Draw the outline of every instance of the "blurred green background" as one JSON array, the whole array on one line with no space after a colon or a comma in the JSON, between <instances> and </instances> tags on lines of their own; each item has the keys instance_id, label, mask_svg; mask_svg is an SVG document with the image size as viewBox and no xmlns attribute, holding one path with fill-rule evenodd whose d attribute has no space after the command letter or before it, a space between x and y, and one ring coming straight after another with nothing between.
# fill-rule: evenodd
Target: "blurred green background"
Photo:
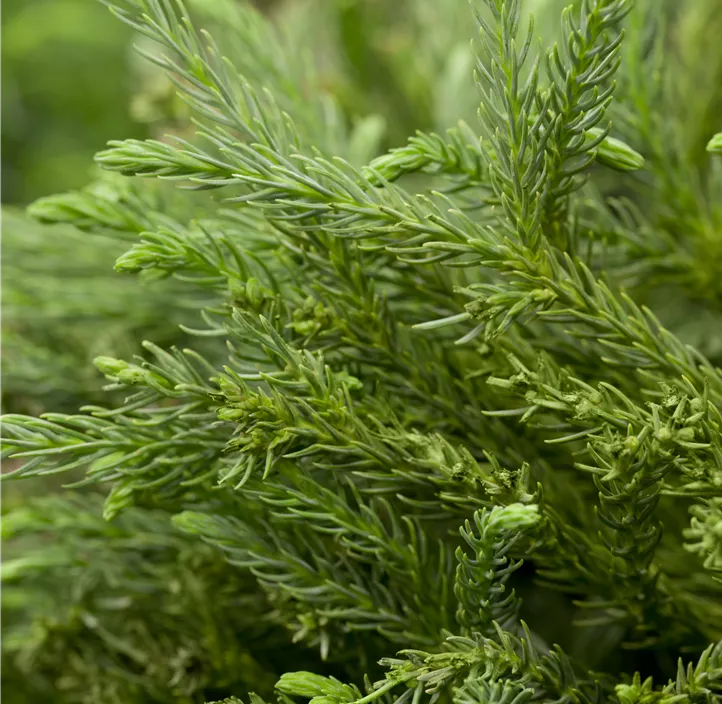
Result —
<instances>
[{"instance_id":1,"label":"blurred green background","mask_svg":"<svg viewBox=\"0 0 722 704\"><path fill-rule=\"evenodd\" d=\"M110 138L121 136L143 137L146 128L130 118L130 102L133 86L128 60L130 33L101 3L90 0L3 0L2 12L2 204L25 204L42 195L82 186L87 182L93 154Z\"/></svg>"}]
</instances>

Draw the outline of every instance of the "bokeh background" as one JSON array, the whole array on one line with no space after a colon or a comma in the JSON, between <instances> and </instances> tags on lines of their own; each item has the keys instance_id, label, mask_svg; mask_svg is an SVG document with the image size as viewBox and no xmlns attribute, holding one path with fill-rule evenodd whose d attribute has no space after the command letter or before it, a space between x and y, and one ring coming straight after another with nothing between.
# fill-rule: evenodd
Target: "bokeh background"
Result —
<instances>
[{"instance_id":1,"label":"bokeh background","mask_svg":"<svg viewBox=\"0 0 722 704\"><path fill-rule=\"evenodd\" d=\"M57 191L80 187L86 183L93 155L110 137L122 135L143 137L145 127L132 118L130 106L133 84L129 58L130 31L116 20L101 3L88 0L4 0L2 10L2 204L25 204L40 196Z\"/></svg>"}]
</instances>

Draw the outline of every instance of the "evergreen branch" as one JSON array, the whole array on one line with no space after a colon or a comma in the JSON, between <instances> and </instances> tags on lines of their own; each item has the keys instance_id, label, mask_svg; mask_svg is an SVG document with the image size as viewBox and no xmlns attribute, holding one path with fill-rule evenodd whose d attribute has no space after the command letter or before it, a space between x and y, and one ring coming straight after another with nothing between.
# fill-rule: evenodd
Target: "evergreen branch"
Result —
<instances>
[{"instance_id":1,"label":"evergreen branch","mask_svg":"<svg viewBox=\"0 0 722 704\"><path fill-rule=\"evenodd\" d=\"M672 704L672 702L689 700L696 697L703 701L715 701L719 696L718 692L722 689L722 644L718 643L709 646L700 657L696 666L691 663L685 668L680 658L676 678L660 689L654 689L652 678L643 679L637 672L630 684L620 684L616 686L616 695L621 704L645 704L653 702L663 704Z\"/></svg>"},{"instance_id":2,"label":"evergreen branch","mask_svg":"<svg viewBox=\"0 0 722 704\"><path fill-rule=\"evenodd\" d=\"M4 237L7 260L4 272L3 352L6 365L3 388L3 407L10 413L75 410L79 405L108 400L99 387L99 377L91 361L98 353L127 357L140 350L139 339L150 334L161 344L181 343L184 336L177 325L190 321L189 310L196 308L195 294L169 282L121 280L112 272L112 262L123 250L123 244L101 235L89 237L69 227L44 227L8 209L3 209Z\"/></svg>"},{"instance_id":3,"label":"evergreen branch","mask_svg":"<svg viewBox=\"0 0 722 704\"><path fill-rule=\"evenodd\" d=\"M387 182L393 182L405 175L417 172L448 175L455 179L455 188L488 184L487 163L487 157L480 145L480 138L462 121L457 128L447 130L447 140L438 135L419 132L409 139L406 146L393 149L388 153L376 158L362 172L374 186ZM605 131L598 128L591 128L585 131L584 139L592 157L600 163L619 171L633 171L642 168L644 161L643 157L622 141L608 136ZM379 179L374 177L375 172L379 174Z\"/></svg>"},{"instance_id":4,"label":"evergreen branch","mask_svg":"<svg viewBox=\"0 0 722 704\"><path fill-rule=\"evenodd\" d=\"M225 128L236 130L252 142L282 148L284 144L296 143L299 137L286 131L281 112L268 92L261 98L246 80L240 80L230 62L222 56L219 48L208 34L203 35L207 43L202 43L181 4L174 5L170 0L133 0L126 4L106 3L117 16L137 31L160 43L164 48L171 51L177 58L145 54L146 58L164 69L200 116ZM182 12L183 18L177 17L176 6Z\"/></svg>"},{"instance_id":5,"label":"evergreen branch","mask_svg":"<svg viewBox=\"0 0 722 704\"><path fill-rule=\"evenodd\" d=\"M126 189L119 191L100 182L78 192L72 192L64 195L41 198L29 207L29 215L41 222L59 224L71 224L79 229L94 232L110 232L114 235L119 235L125 239L134 239L138 233L153 226L153 220L148 218L148 205L141 196L131 190Z\"/></svg>"},{"instance_id":6,"label":"evergreen branch","mask_svg":"<svg viewBox=\"0 0 722 704\"><path fill-rule=\"evenodd\" d=\"M456 478L462 475L476 494L519 497L528 496L523 482L514 487L498 467L486 472L468 451L458 450L438 439L415 435L380 424L354 405L348 390L360 387L358 380L344 372L333 373L320 359L294 350L263 318L259 326L237 314L238 340L256 339L265 349L268 371L242 375L229 368L223 375L190 351L168 353L147 344L157 363L134 364L102 357L95 363L118 388L139 389L116 409L89 408L86 416L49 415L41 419L6 416L4 446L5 455L26 461L14 474L25 476L53 474L87 466L87 482L114 482L106 508L108 518L134 502L138 495L151 489L171 502L185 487L213 480L241 488L256 471L267 477L281 460L290 459L336 471L349 466L373 480L374 490L399 492L404 486L423 483L429 492L444 492L449 505L468 502L453 491ZM209 383L200 372L205 368L214 375Z\"/></svg>"},{"instance_id":7,"label":"evergreen branch","mask_svg":"<svg viewBox=\"0 0 722 704\"><path fill-rule=\"evenodd\" d=\"M560 236L550 231L550 222L564 222L568 195L582 184L577 175L587 170L594 160L594 150L606 135L603 131L596 140L589 142L585 137L603 118L615 87L612 79L621 64L618 55L622 34L615 31L633 5L627 0L585 0L581 5L579 19L573 19L570 9L563 14L564 39L562 51L556 46L547 54L547 71L551 80L548 115L543 103L539 105L549 134L546 140L549 176L545 185L543 220L548 239L553 242Z\"/></svg>"},{"instance_id":8,"label":"evergreen branch","mask_svg":"<svg viewBox=\"0 0 722 704\"><path fill-rule=\"evenodd\" d=\"M697 78L687 73L682 81L679 65L666 62L671 50L684 57L689 53L708 56L719 28L717 16L712 7L703 2L692 15L658 13L656 4L640 1L630 16L630 34L621 47L625 69L620 76L620 99L611 106L612 115L624 138L645 153L648 169L631 192L641 194L637 204L656 231L661 231L669 256L657 258L654 245L637 253L641 261L651 254L647 267L673 283L695 300L711 301L718 309L720 297L715 276L705 264L716 249L714 233L720 223L720 210L716 207L719 179L710 177L710 161L703 148L715 126L711 105L719 101L718 90L701 99L699 91L685 87L700 84L716 85L722 65L717 61L700 61L687 67ZM673 31L673 22L679 21L680 33Z\"/></svg>"},{"instance_id":9,"label":"evergreen branch","mask_svg":"<svg viewBox=\"0 0 722 704\"><path fill-rule=\"evenodd\" d=\"M515 373L506 378L490 377L488 382L523 398L526 405L522 421L527 422L537 414L555 413L563 419L564 425L547 423L555 436L549 442L562 443L586 440L600 465L595 474L609 481L618 477L612 457L626 448L632 457L638 453L647 455L651 466L668 466L661 477L663 491L671 495L687 494L693 496L710 492L715 493L715 457L719 452L719 423L716 407L710 404L707 389L702 390L701 400L691 388L689 394L662 383L654 395L659 401L650 402L645 406L626 396L623 392L604 382L595 387L557 368L547 356L539 360L538 368L532 371L516 358L510 357L511 368ZM672 469L672 475L664 477Z\"/></svg>"},{"instance_id":10,"label":"evergreen branch","mask_svg":"<svg viewBox=\"0 0 722 704\"><path fill-rule=\"evenodd\" d=\"M487 635L493 631L492 623L497 623L506 630L513 630L519 606L514 591L506 593L506 583L513 572L521 566L521 562L515 562L506 556L524 532L535 525L540 518L536 506L513 504L503 508L495 507L490 513L477 511L474 515L478 538L474 533L468 520L461 532L462 536L475 553L475 557L471 558L458 547L457 552L458 562L455 591L459 604L457 619L466 632L478 630Z\"/></svg>"},{"instance_id":11,"label":"evergreen branch","mask_svg":"<svg viewBox=\"0 0 722 704\"><path fill-rule=\"evenodd\" d=\"M157 497L163 496L170 501L185 491L186 487L228 470L228 460L223 457L227 440L218 428L215 415L210 406L209 390L200 374L190 361L192 354L184 355L176 351L171 355L149 344L145 346L155 355L157 364L145 362L142 366L106 358L97 360L98 367L122 387L139 387L138 391L127 398L125 405L112 410L90 407L88 415L47 414L36 419L19 416L6 416L4 420L4 455L25 459L23 463L12 475L31 476L66 472L79 468L87 468L87 482L116 482L106 504L106 517L111 518L120 510L133 503L136 492L152 490ZM193 421L192 431L186 424Z\"/></svg>"},{"instance_id":12,"label":"evergreen branch","mask_svg":"<svg viewBox=\"0 0 722 704\"><path fill-rule=\"evenodd\" d=\"M288 47L288 38L264 18L257 9L246 3L219 3L216 8L202 6L202 14L212 21L212 31L196 32L189 13L183 3L172 0L102 0L118 18L134 29L158 42L171 55L157 54L138 49L147 59L168 71L172 82L182 96L195 107L202 105L201 117L239 131L254 142L259 135L272 140L267 121L264 125L259 110L271 109L279 120L277 137L284 139L293 134L293 139L320 148L324 145L335 154L348 145L339 107L333 97L327 93L307 56L292 53ZM295 124L290 133L282 126L287 113L291 115ZM244 79L237 80L239 70Z\"/></svg>"},{"instance_id":13,"label":"evergreen branch","mask_svg":"<svg viewBox=\"0 0 722 704\"><path fill-rule=\"evenodd\" d=\"M308 530L303 530L303 548L291 537L300 535L298 527L292 533L276 529L262 521L254 526L231 517L213 516L195 512L184 512L174 517L174 523L185 532L200 536L203 540L223 550L231 564L249 569L266 593L283 611L283 623L294 632L294 641L303 640L319 648L324 659L331 653L345 633L375 631L391 641L406 643L428 643L428 638L420 628L415 613L403 608L398 595L380 582L383 568L377 567L369 573L351 559L344 557L339 560L325 540Z\"/></svg>"},{"instance_id":14,"label":"evergreen branch","mask_svg":"<svg viewBox=\"0 0 722 704\"><path fill-rule=\"evenodd\" d=\"M384 658L381 663L388 669L385 679L375 683L366 695L355 700L352 704L366 704L382 698L395 704L406 702L413 697L418 701L427 693L430 703L457 688L458 701L466 701L473 692L492 692L511 698L512 691L523 702L530 696L547 697L566 702L578 701L588 704L601 702L602 689L598 679L578 677L578 668L558 647L547 653L540 653L529 631L524 626L522 638L505 632L498 627L494 638L451 636L444 644L443 652L431 653L409 649L398 654L404 658ZM285 674L277 685L284 693L306 698L310 689L307 685L308 680L316 676L303 672ZM406 693L385 698L386 693L404 684ZM329 689L337 685L328 683Z\"/></svg>"},{"instance_id":15,"label":"evergreen branch","mask_svg":"<svg viewBox=\"0 0 722 704\"><path fill-rule=\"evenodd\" d=\"M489 331L504 330L517 318L539 306L548 307L553 303L566 305L559 313L550 310L547 319L567 320L572 317L612 338L604 346L605 352L616 354L620 364L632 363L638 366L646 356L649 364L669 371L674 375L681 373L700 384L707 375L718 376L708 363L702 362L706 370L700 373L697 361L681 344L627 300L620 301L605 285L595 281L584 265L569 258L562 259L550 251L541 259L504 241L499 234L488 233L491 241L479 237L478 228L459 214L462 229L432 211L429 215L415 214L410 220L402 213L379 206L375 209L349 205L347 210L358 213L352 220L337 210L338 205L334 208L323 207L320 214L328 215L331 222L324 223L326 228L341 236L349 236L348 224L355 220L392 221L397 218L400 225L414 228L426 241L423 246L402 246L397 249L401 254L440 251L442 259L478 253L487 265L509 267L509 274L518 282L519 292L509 299L508 289L500 307L491 296L491 305L478 303L486 298L476 294L468 315L484 322L487 317L503 314L502 321ZM445 235L463 242L435 241L427 235ZM375 236L394 225L376 225L370 232ZM341 231L334 228L333 221L347 220ZM278 205L285 208L290 193L286 193ZM475 335L485 327L476 325ZM316 192L320 193L324 188L319 184ZM360 225L354 224L352 231L357 231ZM269 201L265 207L274 207ZM422 261L430 261L427 255Z\"/></svg>"},{"instance_id":16,"label":"evergreen branch","mask_svg":"<svg viewBox=\"0 0 722 704\"><path fill-rule=\"evenodd\" d=\"M132 173L145 176L154 176L167 179L181 178L199 183L199 187L221 187L233 182L233 167L206 154L184 140L175 137L171 144L152 140L140 141L136 140L116 141L109 142L110 149L97 155L96 160L102 167L110 171L118 171L127 175L127 162L132 160L134 168Z\"/></svg>"},{"instance_id":17,"label":"evergreen branch","mask_svg":"<svg viewBox=\"0 0 722 704\"><path fill-rule=\"evenodd\" d=\"M438 173L460 177L459 185L480 185L487 182L486 166L478 138L466 123L460 122L457 128L447 130L447 139L433 133L429 134L419 132L403 147L396 148L370 162L367 168L362 170L373 186L395 181L404 175L420 171L432 174Z\"/></svg>"},{"instance_id":18,"label":"evergreen branch","mask_svg":"<svg viewBox=\"0 0 722 704\"><path fill-rule=\"evenodd\" d=\"M662 534L662 520L656 508L661 494L699 496L709 492L716 495L717 473L713 468L719 455L717 421L708 422L695 410L704 407L703 403L664 386L661 402L642 407L608 384L602 383L595 388L558 370L550 374L549 360L544 361L534 373L516 359L512 359L512 367L516 373L506 379L492 377L488 381L524 398L524 422L541 415L541 428L549 427L554 435L546 442L585 443L586 449L579 448L576 454L576 467L591 474L599 495L598 511L606 554L579 555L576 559L588 567L590 581L598 585L607 579L598 572L600 559L608 574L615 575L605 588L613 594L617 618L622 613L639 626L650 623L648 614L629 608L632 603L650 603L658 599L664 619L677 619L679 615L665 605L670 585L659 581L665 569L654 553ZM698 434L710 442L694 442ZM707 466L710 470L704 480L701 473ZM637 600L631 593L643 595Z\"/></svg>"},{"instance_id":19,"label":"evergreen branch","mask_svg":"<svg viewBox=\"0 0 722 704\"><path fill-rule=\"evenodd\" d=\"M517 50L521 14L520 3L515 0L486 0L484 4L488 7L495 24L493 28L476 8L476 15L480 33L480 52L477 58L477 82L481 97L480 115L484 139L482 146L486 153L492 186L502 205L503 216L499 218L499 227L525 246L535 249L540 241L540 200L538 195L547 177L544 153L544 137L541 120L535 117L533 110L538 99L538 57L534 59L525 79L521 74L529 58L533 36L533 17L530 18L526 35L521 42L521 48Z\"/></svg>"},{"instance_id":20,"label":"evergreen branch","mask_svg":"<svg viewBox=\"0 0 722 704\"><path fill-rule=\"evenodd\" d=\"M35 477L29 491L40 494L57 473L83 487L105 482L106 500L94 494L26 502L25 483L9 484L19 505L7 514L3 660L19 698L68 703L239 700L253 689L284 704L397 704L552 701L564 704L714 702L722 696L717 642L722 634L721 582L722 384L716 334L696 348L674 315L701 323L718 305L716 193L722 183L713 128L720 61L708 48L718 26L711 0L686 8L664 0L586 0L564 13L557 46L546 52L550 85L540 83L534 26L517 0L476 2L481 138L454 115L464 64L459 34L435 31L449 12L412 0L372 8L315 3L270 13L291 28L293 42L307 33L320 48L342 43L348 76L317 50L319 74L261 14L232 0L110 0L111 10L142 36L166 98L171 83L194 114L161 107L172 138L113 141L96 159L107 175L83 191L44 199L31 209L37 220L74 225L94 237L64 240L65 262L52 297L45 244L12 260L32 276L12 281L11 339L53 323L58 346L40 350L48 379L73 366L71 322L75 317L146 321L156 337L130 362L99 338L96 366L108 379L109 400L74 414L6 415L3 448L15 476ZM91 275L106 260L84 254L83 241L104 248L111 238L130 243L115 268L168 286L150 309ZM680 652L703 653L665 686L633 674L639 662L669 673ZM193 350L178 351L160 319L197 338ZM402 34L375 35L370 17L382 17ZM76 270L88 273L88 286L64 291ZM389 69L368 93L371 65ZM338 43L318 34L329 20L339 31ZM423 121L441 101L445 107L435 127ZM593 164L637 174L619 180ZM404 36L417 37L419 52L404 51ZM652 13L675 30L656 33ZM628 39L619 28L634 3ZM186 311L200 313L201 322L189 327ZM406 77L400 56L415 54ZM359 114L383 103L384 116ZM340 124L340 104L354 130ZM396 112L421 120L408 126ZM535 630L518 619L527 610ZM586 627L570 637L571 622Z\"/></svg>"}]
</instances>

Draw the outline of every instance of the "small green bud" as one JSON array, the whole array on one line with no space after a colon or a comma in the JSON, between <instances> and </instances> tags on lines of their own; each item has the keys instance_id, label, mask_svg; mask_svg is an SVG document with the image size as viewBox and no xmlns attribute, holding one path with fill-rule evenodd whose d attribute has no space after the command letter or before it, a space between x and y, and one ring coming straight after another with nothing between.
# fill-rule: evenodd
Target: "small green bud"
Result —
<instances>
[{"instance_id":1,"label":"small green bud","mask_svg":"<svg viewBox=\"0 0 722 704\"><path fill-rule=\"evenodd\" d=\"M695 437L695 429L692 427L682 427L677 432L677 440L685 442L690 442L694 441Z\"/></svg>"},{"instance_id":2,"label":"small green bud","mask_svg":"<svg viewBox=\"0 0 722 704\"><path fill-rule=\"evenodd\" d=\"M340 683L331 679L309 672L303 671L284 673L277 683L276 688L280 691L286 694L312 698L320 695L329 694L338 689Z\"/></svg>"},{"instance_id":3,"label":"small green bud","mask_svg":"<svg viewBox=\"0 0 722 704\"><path fill-rule=\"evenodd\" d=\"M722 501L717 497L691 507L690 512L692 516L689 528L685 529L683 535L688 542L684 544L684 548L703 557L705 568L722 573Z\"/></svg>"},{"instance_id":4,"label":"small green bud","mask_svg":"<svg viewBox=\"0 0 722 704\"><path fill-rule=\"evenodd\" d=\"M322 697L324 701L343 702L351 702L360 697L360 693L356 687L339 682L335 677L323 677L312 672L286 672L276 684L276 689L285 694L301 697Z\"/></svg>"},{"instance_id":5,"label":"small green bud","mask_svg":"<svg viewBox=\"0 0 722 704\"><path fill-rule=\"evenodd\" d=\"M500 522L505 530L519 530L532 527L540 521L540 515L537 506L533 504L529 505L525 505L520 503L514 503L502 508L496 507L492 510L496 521Z\"/></svg>"},{"instance_id":6,"label":"small green bud","mask_svg":"<svg viewBox=\"0 0 722 704\"><path fill-rule=\"evenodd\" d=\"M278 690L285 694L312 698L310 704L349 704L362 698L357 686L344 684L333 677L324 677L308 672L293 672L282 675L276 686Z\"/></svg>"},{"instance_id":7,"label":"small green bud","mask_svg":"<svg viewBox=\"0 0 722 704\"><path fill-rule=\"evenodd\" d=\"M133 245L125 254L121 254L115 262L115 270L121 273L126 272L133 273L154 266L158 261L158 257L154 254L146 249L143 245Z\"/></svg>"},{"instance_id":8,"label":"small green bud","mask_svg":"<svg viewBox=\"0 0 722 704\"><path fill-rule=\"evenodd\" d=\"M655 437L661 442L667 442L671 440L673 435L670 429L666 427L662 427L655 433Z\"/></svg>"},{"instance_id":9,"label":"small green bud","mask_svg":"<svg viewBox=\"0 0 722 704\"><path fill-rule=\"evenodd\" d=\"M103 374L108 377L117 377L131 365L126 361L106 356L98 356L93 361L95 367Z\"/></svg>"},{"instance_id":10,"label":"small green bud","mask_svg":"<svg viewBox=\"0 0 722 704\"><path fill-rule=\"evenodd\" d=\"M616 696L621 704L641 704L646 701L651 702L657 700L653 691L653 682L652 678L647 678L643 683L639 673L635 673L631 684L618 684L615 688Z\"/></svg>"},{"instance_id":11,"label":"small green bud","mask_svg":"<svg viewBox=\"0 0 722 704\"><path fill-rule=\"evenodd\" d=\"M379 181L379 175L384 179L390 181L394 181L402 172L399 162L399 157L396 153L392 152L380 156L373 160L369 166L363 167L363 176L373 185L378 185Z\"/></svg>"},{"instance_id":12,"label":"small green bud","mask_svg":"<svg viewBox=\"0 0 722 704\"><path fill-rule=\"evenodd\" d=\"M487 309L486 301L483 298L479 297L465 304L464 308L466 312L476 319L482 319Z\"/></svg>"},{"instance_id":13,"label":"small green bud","mask_svg":"<svg viewBox=\"0 0 722 704\"><path fill-rule=\"evenodd\" d=\"M637 436L629 436L623 441L624 448L627 452L632 453L636 452L639 446L639 442Z\"/></svg>"},{"instance_id":14,"label":"small green bud","mask_svg":"<svg viewBox=\"0 0 722 704\"><path fill-rule=\"evenodd\" d=\"M185 533L209 536L221 535L219 529L211 516L202 513L187 510L172 516L171 521L174 527Z\"/></svg>"},{"instance_id":15,"label":"small green bud","mask_svg":"<svg viewBox=\"0 0 722 704\"><path fill-rule=\"evenodd\" d=\"M237 383L225 376L221 376L218 380L218 385L221 393L228 398L240 397L242 394L242 390Z\"/></svg>"},{"instance_id":16,"label":"small green bud","mask_svg":"<svg viewBox=\"0 0 722 704\"><path fill-rule=\"evenodd\" d=\"M132 483L121 482L121 483L114 485L110 493L106 498L103 509L103 518L107 521L111 521L126 508L128 508L134 504L134 487Z\"/></svg>"},{"instance_id":17,"label":"small green bud","mask_svg":"<svg viewBox=\"0 0 722 704\"><path fill-rule=\"evenodd\" d=\"M531 294L532 300L536 302L546 302L555 300L557 297L556 293L550 289L534 289Z\"/></svg>"},{"instance_id":18,"label":"small green bud","mask_svg":"<svg viewBox=\"0 0 722 704\"><path fill-rule=\"evenodd\" d=\"M722 132L715 135L707 144L707 151L715 153L722 153Z\"/></svg>"},{"instance_id":19,"label":"small green bud","mask_svg":"<svg viewBox=\"0 0 722 704\"><path fill-rule=\"evenodd\" d=\"M592 391L587 398L589 402L595 405L599 405L603 402L603 398L602 394L597 391Z\"/></svg>"},{"instance_id":20,"label":"small green bud","mask_svg":"<svg viewBox=\"0 0 722 704\"><path fill-rule=\"evenodd\" d=\"M596 148L596 158L598 162L616 170L623 171L633 171L641 169L645 163L644 157L621 140L607 136ZM588 139L598 139L604 130L597 128L588 130L587 135Z\"/></svg>"},{"instance_id":21,"label":"small green bud","mask_svg":"<svg viewBox=\"0 0 722 704\"><path fill-rule=\"evenodd\" d=\"M139 384L145 382L145 370L135 365L128 365L128 368L122 370L116 375L118 380L122 383L129 385Z\"/></svg>"},{"instance_id":22,"label":"small green bud","mask_svg":"<svg viewBox=\"0 0 722 704\"><path fill-rule=\"evenodd\" d=\"M243 409L225 407L218 410L217 416L220 420L232 422L241 419L247 412Z\"/></svg>"}]
</instances>

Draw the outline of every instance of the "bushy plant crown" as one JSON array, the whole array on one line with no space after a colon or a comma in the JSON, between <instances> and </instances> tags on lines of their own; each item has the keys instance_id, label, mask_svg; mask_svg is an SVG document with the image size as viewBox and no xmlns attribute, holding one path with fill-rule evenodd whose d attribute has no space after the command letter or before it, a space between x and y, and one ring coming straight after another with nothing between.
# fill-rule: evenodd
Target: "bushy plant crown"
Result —
<instances>
[{"instance_id":1,"label":"bushy plant crown","mask_svg":"<svg viewBox=\"0 0 722 704\"><path fill-rule=\"evenodd\" d=\"M315 69L256 10L230 2L188 10L173 0L109 0L110 9L144 38L147 57L165 72L191 113L195 130L153 140L111 142L96 161L108 174L86 190L42 199L30 207L33 218L128 243L115 268L148 280L167 279L161 306L183 320L188 349L146 342L137 358L96 357L111 402L75 412L3 417L3 448L19 477L66 476L75 490L26 500L4 516L5 679L17 701L117 703L226 701L331 704L523 704L674 704L722 701L722 378L713 331L696 338L682 320L716 321L722 300L722 139L717 130L722 83L722 58L687 47L673 60L668 19L680 33L700 26L700 43L722 26L711 1L686 12L651 0L584 0L563 11L559 41L540 45L532 16L517 0L475 0L468 19L480 99L479 120L416 135L378 156L384 120L371 115L349 127L337 96L326 92Z\"/></svg>"}]
</instances>

